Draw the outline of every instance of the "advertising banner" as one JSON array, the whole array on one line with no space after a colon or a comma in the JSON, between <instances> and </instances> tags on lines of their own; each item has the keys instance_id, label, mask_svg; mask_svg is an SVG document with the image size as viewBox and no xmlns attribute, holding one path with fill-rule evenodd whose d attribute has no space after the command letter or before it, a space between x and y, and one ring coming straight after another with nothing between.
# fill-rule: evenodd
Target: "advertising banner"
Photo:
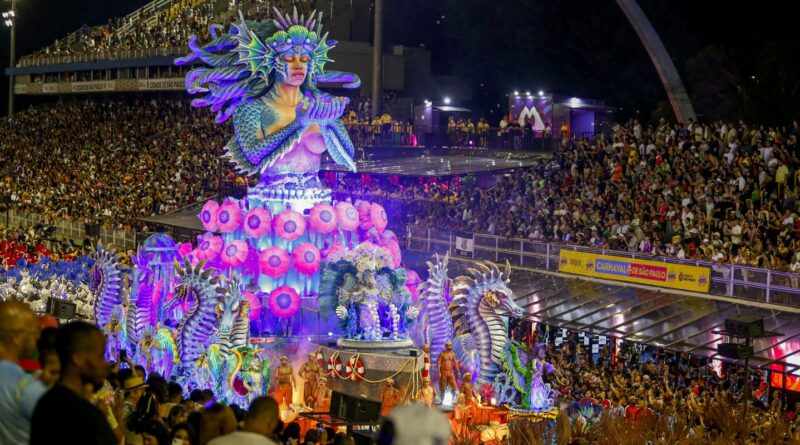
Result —
<instances>
[{"instance_id":1,"label":"advertising banner","mask_svg":"<svg viewBox=\"0 0 800 445\"><path fill-rule=\"evenodd\" d=\"M708 293L710 282L710 268L620 257L573 251L562 249L559 255L559 271L566 273L647 285L697 292Z\"/></svg>"},{"instance_id":2,"label":"advertising banner","mask_svg":"<svg viewBox=\"0 0 800 445\"><path fill-rule=\"evenodd\" d=\"M139 90L183 90L185 87L185 83L184 78L165 78L161 79L143 79L139 80Z\"/></svg>"},{"instance_id":3,"label":"advertising banner","mask_svg":"<svg viewBox=\"0 0 800 445\"><path fill-rule=\"evenodd\" d=\"M72 88L72 92L79 93L97 92L106 91L115 91L115 81L89 81L87 82L73 82L71 86Z\"/></svg>"},{"instance_id":4,"label":"advertising banner","mask_svg":"<svg viewBox=\"0 0 800 445\"><path fill-rule=\"evenodd\" d=\"M473 252L474 248L474 241L472 237L467 238L467 237L456 236L455 240L456 242L456 249L458 254L463 255L469 255Z\"/></svg>"}]
</instances>

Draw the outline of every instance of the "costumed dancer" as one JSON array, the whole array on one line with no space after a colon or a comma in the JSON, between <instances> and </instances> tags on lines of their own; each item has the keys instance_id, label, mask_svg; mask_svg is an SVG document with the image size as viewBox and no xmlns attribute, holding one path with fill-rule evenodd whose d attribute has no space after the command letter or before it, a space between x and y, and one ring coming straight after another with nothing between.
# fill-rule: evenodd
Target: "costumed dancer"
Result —
<instances>
[{"instance_id":1,"label":"costumed dancer","mask_svg":"<svg viewBox=\"0 0 800 445\"><path fill-rule=\"evenodd\" d=\"M308 361L304 363L298 371L298 375L304 379L304 392L303 394L304 400L307 406L311 407L315 406L315 402L317 397L317 387L321 373L318 360L316 354L312 352L308 354Z\"/></svg>"},{"instance_id":2,"label":"costumed dancer","mask_svg":"<svg viewBox=\"0 0 800 445\"><path fill-rule=\"evenodd\" d=\"M293 395L293 391L296 385L293 368L288 363L288 357L284 355L280 360L280 364L277 368L275 375L275 377L277 384L277 388L274 394L274 398L279 405L284 404L288 406L292 404Z\"/></svg>"},{"instance_id":3,"label":"costumed dancer","mask_svg":"<svg viewBox=\"0 0 800 445\"><path fill-rule=\"evenodd\" d=\"M451 388L454 395L458 390L456 379L456 373L460 374L460 368L455 354L452 350L452 343L448 340L445 344L445 350L439 355L437 364L439 375L439 382L440 392L443 398L446 390Z\"/></svg>"},{"instance_id":4,"label":"costumed dancer","mask_svg":"<svg viewBox=\"0 0 800 445\"><path fill-rule=\"evenodd\" d=\"M423 385L418 392L415 398L418 401L424 404L425 406L432 407L437 396L435 389L431 384L431 380L428 376L423 379Z\"/></svg>"},{"instance_id":5,"label":"costumed dancer","mask_svg":"<svg viewBox=\"0 0 800 445\"><path fill-rule=\"evenodd\" d=\"M112 313L110 321L103 327L108 339L108 356L114 358L118 357L120 349L122 345L121 335L122 333L122 325L119 321L119 317L116 311Z\"/></svg>"},{"instance_id":6,"label":"costumed dancer","mask_svg":"<svg viewBox=\"0 0 800 445\"><path fill-rule=\"evenodd\" d=\"M466 402L466 396L462 393L458 393L457 400L451 415L451 424L452 430L458 437L462 437L467 434L469 426L472 424L475 412L475 408Z\"/></svg>"},{"instance_id":7,"label":"costumed dancer","mask_svg":"<svg viewBox=\"0 0 800 445\"><path fill-rule=\"evenodd\" d=\"M460 389L460 393L464 395L465 401L468 405L476 407L479 404L477 395L474 392L472 381L472 373L463 373L463 383Z\"/></svg>"},{"instance_id":8,"label":"costumed dancer","mask_svg":"<svg viewBox=\"0 0 800 445\"><path fill-rule=\"evenodd\" d=\"M316 389L316 404L314 408L315 412L324 413L328 413L330 410L330 406L332 393L331 389L327 387L327 379L324 377L319 377Z\"/></svg>"},{"instance_id":9,"label":"costumed dancer","mask_svg":"<svg viewBox=\"0 0 800 445\"><path fill-rule=\"evenodd\" d=\"M430 378L431 359L430 354L430 345L426 343L422 348L424 367L423 366L422 374L423 380L426 378Z\"/></svg>"},{"instance_id":10,"label":"costumed dancer","mask_svg":"<svg viewBox=\"0 0 800 445\"><path fill-rule=\"evenodd\" d=\"M385 387L381 391L381 401L382 403L380 413L381 417L387 417L391 411L396 407L400 399L399 389L395 388L393 379L390 378L386 380Z\"/></svg>"},{"instance_id":11,"label":"costumed dancer","mask_svg":"<svg viewBox=\"0 0 800 445\"><path fill-rule=\"evenodd\" d=\"M139 342L139 353L145 358L145 369L147 370L148 374L154 371L153 355L154 349L158 351L163 351L164 349L154 340L152 332L148 330Z\"/></svg>"}]
</instances>

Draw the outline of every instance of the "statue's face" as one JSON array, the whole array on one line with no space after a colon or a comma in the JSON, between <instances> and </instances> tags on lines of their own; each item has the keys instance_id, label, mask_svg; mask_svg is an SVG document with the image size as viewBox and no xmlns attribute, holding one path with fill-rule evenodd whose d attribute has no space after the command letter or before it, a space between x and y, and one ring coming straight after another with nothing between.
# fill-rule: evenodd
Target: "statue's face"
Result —
<instances>
[{"instance_id":1,"label":"statue's face","mask_svg":"<svg viewBox=\"0 0 800 445\"><path fill-rule=\"evenodd\" d=\"M310 59L308 55L297 53L288 52L281 56L276 67L279 78L279 81L294 86L299 86L304 83L308 72L308 67Z\"/></svg>"}]
</instances>

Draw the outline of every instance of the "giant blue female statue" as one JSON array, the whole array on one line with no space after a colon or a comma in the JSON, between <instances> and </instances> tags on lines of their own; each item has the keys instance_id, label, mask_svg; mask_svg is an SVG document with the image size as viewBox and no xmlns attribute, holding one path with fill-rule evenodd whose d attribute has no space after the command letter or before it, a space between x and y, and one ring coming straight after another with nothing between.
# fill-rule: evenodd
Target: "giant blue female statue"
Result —
<instances>
[{"instance_id":1,"label":"giant blue female statue","mask_svg":"<svg viewBox=\"0 0 800 445\"><path fill-rule=\"evenodd\" d=\"M317 175L322 154L326 149L335 162L355 171L353 158L354 148L340 119L348 102L347 98L331 96L317 89L318 82L347 82L343 87L354 88L361 84L355 74L325 71L329 51L336 43L322 34L321 15L298 16L296 8L292 16L285 16L275 9L276 18L272 21L252 22L241 19L231 26L229 33L218 35L219 25L210 26L212 41L201 47L194 36L188 43L192 53L175 61L179 65L200 61L209 66L192 69L186 77L187 92L202 96L192 101L195 107L208 107L217 114L216 121L221 123L233 117L234 135L226 146L226 152L239 171L248 175L261 174L260 185L263 197L271 197L279 189L305 191L307 195L315 195L319 188Z\"/></svg>"}]
</instances>

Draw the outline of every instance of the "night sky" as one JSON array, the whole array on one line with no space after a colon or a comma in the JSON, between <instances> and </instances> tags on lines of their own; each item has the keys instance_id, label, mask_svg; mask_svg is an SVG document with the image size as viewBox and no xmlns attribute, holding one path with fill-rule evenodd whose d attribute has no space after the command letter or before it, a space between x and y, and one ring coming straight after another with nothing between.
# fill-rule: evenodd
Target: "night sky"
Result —
<instances>
[{"instance_id":1,"label":"night sky","mask_svg":"<svg viewBox=\"0 0 800 445\"><path fill-rule=\"evenodd\" d=\"M645 119L658 116L666 98L654 68L631 26L613 0L385 0L385 42L427 47L433 53L434 73L460 76L469 79L475 93L473 108L487 111L504 102L507 91L533 89L606 100L610 104L621 108L620 117L640 116ZM800 35L796 14L787 10L788 3L775 1L749 2L669 0L639 0L642 7L655 26L691 94L699 115L709 118L751 116L782 123L797 117L796 105L800 99ZM109 17L125 15L148 2L141 0L18 0L17 56L27 54L85 25L105 24ZM9 32L5 27L0 34L0 58L7 67ZM1 106L5 110L5 86ZM351 0L334 0L349 4Z\"/></svg>"}]
</instances>

